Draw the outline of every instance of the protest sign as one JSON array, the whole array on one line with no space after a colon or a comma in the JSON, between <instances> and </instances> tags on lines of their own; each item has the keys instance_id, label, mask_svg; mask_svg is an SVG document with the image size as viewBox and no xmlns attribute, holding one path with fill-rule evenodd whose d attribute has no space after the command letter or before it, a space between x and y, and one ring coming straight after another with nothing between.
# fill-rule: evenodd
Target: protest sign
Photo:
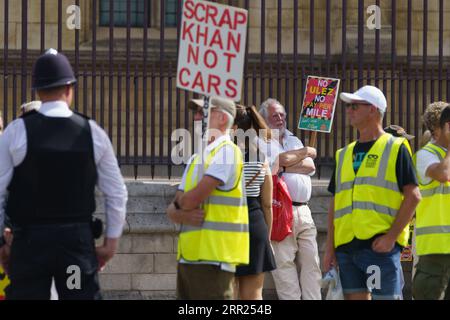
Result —
<instances>
[{"instance_id":1,"label":"protest sign","mask_svg":"<svg viewBox=\"0 0 450 320\"><path fill-rule=\"evenodd\" d=\"M335 106L337 101L340 81L339 79L311 76L308 76L304 98L298 128L301 129L313 131L325 132L330 133L334 116Z\"/></svg>"},{"instance_id":2,"label":"protest sign","mask_svg":"<svg viewBox=\"0 0 450 320\"><path fill-rule=\"evenodd\" d=\"M239 101L241 97L242 82L246 40L248 15L247 10L205 1L199 1L185 0L183 6L181 24L177 76L177 87L208 96L219 96Z\"/></svg>"}]
</instances>

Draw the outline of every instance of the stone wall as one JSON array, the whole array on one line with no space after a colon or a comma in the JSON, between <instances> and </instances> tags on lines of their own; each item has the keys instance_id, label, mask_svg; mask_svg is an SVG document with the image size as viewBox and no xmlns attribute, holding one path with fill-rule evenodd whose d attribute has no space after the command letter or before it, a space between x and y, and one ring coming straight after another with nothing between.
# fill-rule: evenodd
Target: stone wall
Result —
<instances>
[{"instance_id":1,"label":"stone wall","mask_svg":"<svg viewBox=\"0 0 450 320\"><path fill-rule=\"evenodd\" d=\"M129 193L127 220L123 236L120 242L119 251L100 275L101 286L106 299L175 299L176 279L176 268L177 234L175 226L166 217L164 212L166 207L174 197L177 184L173 182L158 182L128 181L127 185ZM326 189L328 180L313 180L313 193L310 205L318 231L318 242L321 259L325 250L327 209L330 197ZM263 294L265 299L277 299L271 274L266 274ZM409 282L410 274L407 270L404 275L407 282L405 289L405 299L410 296ZM99 196L98 214L101 214L104 210Z\"/></svg>"},{"instance_id":2,"label":"stone wall","mask_svg":"<svg viewBox=\"0 0 450 320\"><path fill-rule=\"evenodd\" d=\"M174 196L177 186L168 182L127 182L129 197L127 208L127 221L117 254L100 275L100 282L106 298L117 299L175 299L176 277L176 257L177 239L175 225L168 221L165 215L165 209ZM104 212L101 198L98 200L98 213Z\"/></svg>"}]
</instances>

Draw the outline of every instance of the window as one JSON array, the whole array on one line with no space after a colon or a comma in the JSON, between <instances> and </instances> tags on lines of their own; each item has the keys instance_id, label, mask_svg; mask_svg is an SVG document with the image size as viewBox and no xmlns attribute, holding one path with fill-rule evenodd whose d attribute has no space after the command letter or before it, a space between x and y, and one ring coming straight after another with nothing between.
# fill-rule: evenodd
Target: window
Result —
<instances>
[{"instance_id":1,"label":"window","mask_svg":"<svg viewBox=\"0 0 450 320\"><path fill-rule=\"evenodd\" d=\"M165 25L168 27L176 27L177 23L177 1L175 0L169 0L165 2Z\"/></svg>"},{"instance_id":2,"label":"window","mask_svg":"<svg viewBox=\"0 0 450 320\"><path fill-rule=\"evenodd\" d=\"M131 27L144 27L144 15L146 14L144 11L144 2L148 1L148 27L154 26L154 28L158 26L160 7L160 1L141 0L100 0L100 26L109 26L110 20L110 2L113 1L114 26L119 27L127 27L127 1L130 1L130 21ZM177 0L164 0L165 12L165 25L168 27L176 27L177 23L177 7L178 5Z\"/></svg>"}]
</instances>

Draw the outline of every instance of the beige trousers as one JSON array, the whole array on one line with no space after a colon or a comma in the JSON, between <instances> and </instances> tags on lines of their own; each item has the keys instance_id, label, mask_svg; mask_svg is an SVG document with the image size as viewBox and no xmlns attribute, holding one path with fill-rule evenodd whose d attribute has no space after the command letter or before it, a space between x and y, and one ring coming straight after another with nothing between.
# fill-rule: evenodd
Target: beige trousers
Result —
<instances>
[{"instance_id":1,"label":"beige trousers","mask_svg":"<svg viewBox=\"0 0 450 320\"><path fill-rule=\"evenodd\" d=\"M294 217L293 226L293 233L280 242L272 241L277 268L272 273L279 300L321 300L320 280L322 276L321 272L316 238L317 234L317 230L311 215L311 212L308 206L293 206L293 213Z\"/></svg>"}]
</instances>

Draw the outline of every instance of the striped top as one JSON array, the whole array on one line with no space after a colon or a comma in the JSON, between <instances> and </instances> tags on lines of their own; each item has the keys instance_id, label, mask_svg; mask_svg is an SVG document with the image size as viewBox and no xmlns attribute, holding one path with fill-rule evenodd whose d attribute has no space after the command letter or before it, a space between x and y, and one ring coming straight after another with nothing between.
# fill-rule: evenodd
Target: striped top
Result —
<instances>
[{"instance_id":1,"label":"striped top","mask_svg":"<svg viewBox=\"0 0 450 320\"><path fill-rule=\"evenodd\" d=\"M265 178L266 170L263 166L263 162L245 162L244 165L245 184L252 180L255 175L260 172L257 177L253 180L251 184L246 187L246 197L256 197L260 196L261 187L263 183Z\"/></svg>"}]
</instances>

